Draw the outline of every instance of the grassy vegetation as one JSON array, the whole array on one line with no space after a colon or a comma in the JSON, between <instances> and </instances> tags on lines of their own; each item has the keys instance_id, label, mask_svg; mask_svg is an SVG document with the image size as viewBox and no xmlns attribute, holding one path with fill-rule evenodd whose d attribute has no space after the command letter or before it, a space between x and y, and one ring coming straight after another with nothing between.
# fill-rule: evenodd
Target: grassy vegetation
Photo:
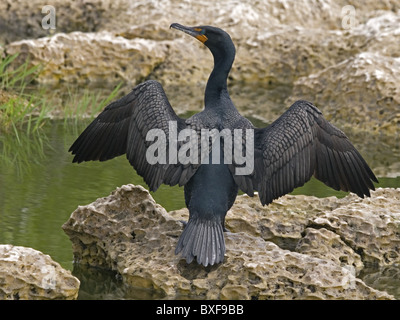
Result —
<instances>
[{"instance_id":1,"label":"grassy vegetation","mask_svg":"<svg viewBox=\"0 0 400 320\"><path fill-rule=\"evenodd\" d=\"M15 69L8 68L16 58L18 54L8 56L0 61L0 131L8 132L12 129L19 139L18 130L24 125L29 132L37 130L43 122L45 111L42 98L31 95L27 95L25 92L27 86L36 76L40 70L40 66L29 67L27 62Z\"/></svg>"},{"instance_id":2,"label":"grassy vegetation","mask_svg":"<svg viewBox=\"0 0 400 320\"><path fill-rule=\"evenodd\" d=\"M40 70L41 66L37 65L30 68L28 61L16 68L17 69L10 70L9 67L16 58L17 58L18 54L13 54L15 55L10 55L5 57L4 59L0 60L0 86L2 89L7 88L18 88L23 92L25 88L29 81L28 79L31 77L31 79L35 77Z\"/></svg>"},{"instance_id":3,"label":"grassy vegetation","mask_svg":"<svg viewBox=\"0 0 400 320\"><path fill-rule=\"evenodd\" d=\"M108 96L104 97L102 95L99 91L95 92L88 90L84 90L82 94L82 92L77 92L70 88L68 89L68 93L64 109L62 111L62 117L65 121L73 119L76 125L80 119L90 117L88 118L92 118L101 111L112 101L118 96L122 84L119 83Z\"/></svg>"},{"instance_id":4,"label":"grassy vegetation","mask_svg":"<svg viewBox=\"0 0 400 320\"><path fill-rule=\"evenodd\" d=\"M0 162L3 170L16 170L18 178L26 175L34 163L42 161L42 158L46 157L45 150L52 149L50 139L42 128L54 118L64 119L64 130L74 130L77 137L82 125L81 119L92 118L100 112L110 101L115 99L119 93L121 85L117 86L110 94L104 95L104 91L75 88L61 88L57 90L51 87L38 85L37 80L41 70L41 66L31 66L28 61L16 68L12 64L18 55L10 55L0 60Z\"/></svg>"},{"instance_id":5,"label":"grassy vegetation","mask_svg":"<svg viewBox=\"0 0 400 320\"><path fill-rule=\"evenodd\" d=\"M115 99L118 94L121 85L119 85L106 97L102 97L99 92L96 93L86 90L82 93L72 89L67 89L68 95L56 103L45 91L34 84L41 70L41 65L31 66L28 61L16 68L11 68L13 61L17 58L18 54L14 54L6 57L0 60L0 133L14 133L18 140L21 132L28 134L38 131L50 118L55 117L67 119L75 119L75 122L84 117L92 117L104 108L111 100Z\"/></svg>"}]
</instances>

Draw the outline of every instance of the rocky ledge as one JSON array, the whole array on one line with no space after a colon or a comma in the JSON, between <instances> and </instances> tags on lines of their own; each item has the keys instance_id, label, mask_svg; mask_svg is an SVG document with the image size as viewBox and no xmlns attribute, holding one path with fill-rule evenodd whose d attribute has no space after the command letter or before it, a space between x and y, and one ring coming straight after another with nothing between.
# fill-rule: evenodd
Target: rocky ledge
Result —
<instances>
[{"instance_id":1,"label":"rocky ledge","mask_svg":"<svg viewBox=\"0 0 400 320\"><path fill-rule=\"evenodd\" d=\"M70 271L64 269L56 262L52 260L49 256L31 248L9 245L0 245L0 300L24 300L63 299L70 300L77 299L80 282L76 277L72 276Z\"/></svg>"},{"instance_id":2,"label":"rocky ledge","mask_svg":"<svg viewBox=\"0 0 400 320\"><path fill-rule=\"evenodd\" d=\"M62 227L73 243L74 258L77 263L114 270L120 274L126 285L137 288L149 288L169 299L183 297L210 299L394 299L388 293L371 288L358 277L365 265L373 264L387 266L400 262L400 189L377 189L370 198L360 199L352 194L340 200L335 197L321 198L306 196L285 196L266 207L261 206L257 197L239 196L235 204L228 213L226 221L229 232L225 233L227 250L224 263L205 268L194 263L188 264L173 252L183 226L180 220L187 219L188 214L186 209L169 212L155 202L147 190L140 186L124 185L111 193L108 197L100 198L86 206L79 206Z\"/></svg>"}]
</instances>

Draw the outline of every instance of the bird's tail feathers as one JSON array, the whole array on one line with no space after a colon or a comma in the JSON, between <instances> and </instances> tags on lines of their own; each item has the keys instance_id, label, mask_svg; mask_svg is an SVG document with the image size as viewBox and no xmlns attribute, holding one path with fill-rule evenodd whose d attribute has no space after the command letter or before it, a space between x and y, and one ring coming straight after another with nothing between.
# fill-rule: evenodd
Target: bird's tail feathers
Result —
<instances>
[{"instance_id":1,"label":"bird's tail feathers","mask_svg":"<svg viewBox=\"0 0 400 320\"><path fill-rule=\"evenodd\" d=\"M205 266L223 262L225 251L225 244L223 232L223 226L221 222L214 220L188 219L189 220L184 230L179 239L175 252L176 255L182 252L182 257L186 259L187 263L191 263L196 258L198 263Z\"/></svg>"}]
</instances>

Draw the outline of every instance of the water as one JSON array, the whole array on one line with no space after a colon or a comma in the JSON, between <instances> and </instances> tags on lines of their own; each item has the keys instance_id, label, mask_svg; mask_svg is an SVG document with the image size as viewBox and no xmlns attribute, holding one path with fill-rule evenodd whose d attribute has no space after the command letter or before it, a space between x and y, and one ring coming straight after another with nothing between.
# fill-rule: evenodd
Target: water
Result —
<instances>
[{"instance_id":1,"label":"water","mask_svg":"<svg viewBox=\"0 0 400 320\"><path fill-rule=\"evenodd\" d=\"M44 127L44 130L40 136L22 137L20 146L14 136L5 136L3 142L4 146L0 167L0 237L0 243L9 243L15 245L29 246L48 254L65 268L72 269L72 257L71 244L68 238L61 229L62 224L67 221L71 213L80 205L88 204L100 197L109 195L116 187L130 183L146 186L142 178L138 176L129 164L125 157L120 157L103 163L93 162L79 164L72 164L72 157L67 151L81 129L89 122L85 121L82 126L71 125L71 130L64 126L64 121L53 121ZM153 194L154 198L168 210L184 207L183 188L162 186L159 191ZM3 154L6 149L13 149L13 154Z\"/></svg>"},{"instance_id":2,"label":"water","mask_svg":"<svg viewBox=\"0 0 400 320\"><path fill-rule=\"evenodd\" d=\"M155 298L154 293L142 290L134 291L125 287L115 274L98 270L89 270L73 265L71 243L61 228L78 205L88 204L100 197L106 196L117 187L129 183L138 184L147 187L142 178L136 174L124 156L105 162L92 162L72 165L72 156L66 151L89 122L84 120L79 123L60 121L48 121L40 133L30 135L20 132L20 143L13 134L0 136L0 243L31 247L49 255L65 268L73 271L82 281L81 298L111 299L116 298ZM185 206L183 192L183 188L166 186L162 185L158 191L152 194L156 201L169 210L179 209ZM340 197L346 194L326 187L318 181L314 179L303 187L295 190L295 194L315 195L321 197L335 195ZM380 178L380 186L400 187L400 177L395 178ZM103 279L101 288L95 279ZM374 161L372 156L367 157L367 161ZM375 278L370 282L376 282Z\"/></svg>"}]
</instances>

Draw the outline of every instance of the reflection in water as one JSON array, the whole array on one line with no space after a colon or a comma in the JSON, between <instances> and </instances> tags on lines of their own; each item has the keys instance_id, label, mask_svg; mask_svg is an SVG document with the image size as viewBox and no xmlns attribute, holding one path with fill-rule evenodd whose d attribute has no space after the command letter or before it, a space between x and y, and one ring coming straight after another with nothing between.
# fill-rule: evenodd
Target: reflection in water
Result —
<instances>
[{"instance_id":1,"label":"reflection in water","mask_svg":"<svg viewBox=\"0 0 400 320\"><path fill-rule=\"evenodd\" d=\"M160 292L150 289L136 288L132 286L125 285L118 273L112 271L86 266L75 264L72 273L81 281L78 300L107 300L130 299L143 300L162 299L166 296ZM366 266L358 277L366 283L366 284L378 290L385 291L393 296L397 299L400 299L400 266L395 265L378 268L380 267Z\"/></svg>"},{"instance_id":2,"label":"reflection in water","mask_svg":"<svg viewBox=\"0 0 400 320\"><path fill-rule=\"evenodd\" d=\"M67 151L70 145L87 125L89 120L80 123L60 121L49 121L42 131L28 136L21 133L18 141L14 135L0 135L0 243L7 243L35 248L49 255L67 269L73 270L71 243L61 227L78 205L88 204L100 197L109 195L116 187L129 183L138 184L147 187L142 178L135 173L124 156L105 162L92 162L72 165L72 157ZM117 298L158 298L154 292L128 290L115 276L75 266L73 271L83 280L80 298ZM380 167L388 168L398 160L398 150L388 143L379 145L380 152L368 153L361 150L374 150L379 138L361 134L349 135L355 145L360 146L361 152L373 168ZM169 210L179 209L185 206L182 188L162 185L158 191L152 194L156 201ZM295 194L315 195L321 197L335 195L340 197L346 194L329 188L314 179L303 187L295 190ZM395 178L380 178L380 186L400 187L400 177ZM380 278L369 274L364 278L377 287ZM264 120L249 116L256 126L266 126ZM391 278L392 272L386 271L387 279ZM95 286L104 282L101 288ZM398 271L394 276L398 278ZM371 138L372 143L366 138ZM378 158L384 156L384 160Z\"/></svg>"},{"instance_id":3,"label":"reflection in water","mask_svg":"<svg viewBox=\"0 0 400 320\"><path fill-rule=\"evenodd\" d=\"M103 163L93 162L78 164L72 164L72 156L66 152L81 128L74 127L65 129L63 121L49 123L42 135L21 141L27 143L23 145L18 144L14 136L3 136L0 169L0 243L7 243L32 247L47 254L67 268L72 269L72 254L71 243L60 227L78 206L88 204L100 197L109 195L116 187L131 183L146 186L142 178L137 175L124 157L120 157ZM164 186L152 196L169 210L184 207L183 188Z\"/></svg>"},{"instance_id":4,"label":"reflection in water","mask_svg":"<svg viewBox=\"0 0 400 320\"><path fill-rule=\"evenodd\" d=\"M124 284L119 274L115 272L92 267L75 264L72 273L75 276L80 280L80 288L78 298L78 300L113 300L126 299L145 300L162 299L165 295L150 289L137 288L130 286Z\"/></svg>"},{"instance_id":5,"label":"reflection in water","mask_svg":"<svg viewBox=\"0 0 400 320\"><path fill-rule=\"evenodd\" d=\"M363 269L359 277L368 285L378 290L385 291L390 294L394 296L396 299L400 299L400 265L391 265L393 266L378 267L368 266Z\"/></svg>"}]
</instances>

